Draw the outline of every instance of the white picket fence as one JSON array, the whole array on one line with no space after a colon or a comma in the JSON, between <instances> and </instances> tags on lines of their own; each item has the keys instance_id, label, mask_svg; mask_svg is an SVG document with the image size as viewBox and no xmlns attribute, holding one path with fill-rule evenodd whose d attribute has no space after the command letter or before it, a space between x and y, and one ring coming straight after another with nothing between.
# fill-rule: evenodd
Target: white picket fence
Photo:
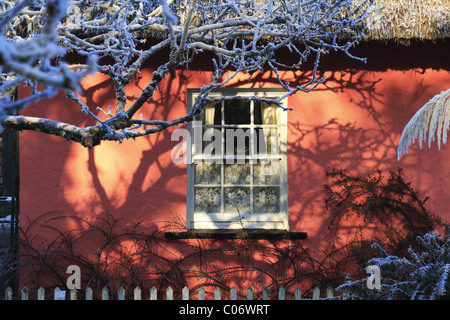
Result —
<instances>
[{"instance_id":1,"label":"white picket fence","mask_svg":"<svg viewBox=\"0 0 450 320\"><path fill-rule=\"evenodd\" d=\"M90 300L94 299L93 291L90 287L86 289L84 297L79 297L77 289L66 290L62 290L56 287L52 296L53 300L80 300L78 299ZM313 291L312 300L319 300L324 299L328 300L345 299L346 295L334 296L334 291L332 287L326 288L325 297L321 297L321 291L317 286ZM116 296L111 295L108 288L104 287L101 292L101 300L125 300L126 291L123 287L119 288ZM25 287L20 292L20 300L31 300L29 288ZM133 300L142 300L142 288L136 287L133 291ZM222 290L219 286L214 288L214 300L223 300ZM169 287L165 291L165 300L174 300L174 292L173 288ZM181 294L182 300L190 300L190 291L188 287L183 287ZM238 300L238 290L233 286L230 290L229 300ZM153 286L150 290L150 300L158 300L158 290ZM254 300L254 293L253 289L249 287L246 291L245 300ZM278 300L286 300L286 290L281 286L278 291ZM306 300L302 298L301 288L297 287L294 292L294 300ZM5 291L5 300L13 300L13 290L8 287ZM198 290L198 300L206 300L205 288L201 287ZM41 287L37 292L37 300L45 300L45 289ZM270 291L268 287L264 287L262 291L262 300L269 300L269 295ZM239 298L244 299L244 297Z\"/></svg>"}]
</instances>

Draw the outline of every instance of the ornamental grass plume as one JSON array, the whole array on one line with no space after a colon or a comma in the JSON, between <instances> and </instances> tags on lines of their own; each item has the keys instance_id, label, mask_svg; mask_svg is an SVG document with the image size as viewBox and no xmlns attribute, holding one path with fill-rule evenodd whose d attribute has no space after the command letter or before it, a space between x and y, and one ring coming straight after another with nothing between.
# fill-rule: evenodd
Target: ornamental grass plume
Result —
<instances>
[{"instance_id":1,"label":"ornamental grass plume","mask_svg":"<svg viewBox=\"0 0 450 320\"><path fill-rule=\"evenodd\" d=\"M422 147L422 141L426 140L428 134L428 144L429 148L436 137L439 150L440 148L441 142L445 144L447 140L447 133L450 123L450 89L449 89L436 95L431 99L413 116L404 129L401 136L398 148L398 159L400 159L401 155L407 153L411 142L414 143L417 139L421 149Z\"/></svg>"}]
</instances>

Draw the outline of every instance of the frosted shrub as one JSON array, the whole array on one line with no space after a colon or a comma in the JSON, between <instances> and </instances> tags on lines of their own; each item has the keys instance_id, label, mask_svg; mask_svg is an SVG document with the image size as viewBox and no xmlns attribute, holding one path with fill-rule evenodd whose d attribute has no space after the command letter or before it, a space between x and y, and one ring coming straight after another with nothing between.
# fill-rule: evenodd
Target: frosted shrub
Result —
<instances>
[{"instance_id":1,"label":"frosted shrub","mask_svg":"<svg viewBox=\"0 0 450 320\"><path fill-rule=\"evenodd\" d=\"M376 243L371 246L381 254L381 257L369 259L368 265L378 265L381 271L381 289L368 289L367 284L367 279L357 280L353 280L349 275L347 282L336 289L350 295L355 299L375 299L394 300L392 299L423 300L448 299L450 296L449 292L450 286L449 278L450 268L450 240L448 236L450 229L448 226L444 237L436 231L427 233L423 236L416 237L420 248L415 250L410 248L408 257L401 257L392 255L388 255L384 249Z\"/></svg>"}]
</instances>

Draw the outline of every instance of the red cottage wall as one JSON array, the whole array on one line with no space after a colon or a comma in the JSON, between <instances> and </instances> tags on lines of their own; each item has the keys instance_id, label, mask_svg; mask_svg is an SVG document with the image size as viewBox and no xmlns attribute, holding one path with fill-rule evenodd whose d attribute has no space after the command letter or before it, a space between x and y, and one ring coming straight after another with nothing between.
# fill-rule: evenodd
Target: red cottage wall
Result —
<instances>
[{"instance_id":1,"label":"red cottage wall","mask_svg":"<svg viewBox=\"0 0 450 320\"><path fill-rule=\"evenodd\" d=\"M449 222L450 214L447 208L450 198L450 148L444 145L439 152L434 144L431 149L422 150L416 145L398 162L396 150L402 130L414 113L434 95L450 87L450 74L448 70L435 68L419 69L414 66L400 70L373 68L353 71L349 68L323 70L330 80L311 93L300 93L289 98L289 106L294 108L288 115L289 222L291 231L307 231L308 239L299 241L252 242L256 249L239 257L226 251L240 242L227 240L207 242L210 256L190 255L198 250L198 242L191 240L165 241L161 233L155 233L158 244L148 260L139 260L153 270L167 268L166 281L157 275L148 275L152 280L146 284L160 288L178 283L184 283L191 287L207 279L205 275L199 276L198 270L210 263L227 270L220 279L228 286L236 285L242 291L249 285L260 285L270 283L270 278L264 279L263 273L254 273L242 281L243 272L231 272L232 268L244 265L251 260L251 265L260 271L269 265L276 255L269 256L260 246L266 245L278 252L287 247L294 248L300 256L305 248L314 257L320 257L323 251L329 249L331 240L327 230L329 215L324 206L323 184L330 182L324 174L334 168L345 168L357 174L369 174L378 169L386 171L402 167L406 177L421 194L431 198L427 204L431 210ZM165 231L174 230L173 221L184 221L186 208L186 166L171 163L171 150L178 143L171 141L172 128L163 132L123 143L105 142L90 150L61 138L34 132L24 132L20 137L20 192L21 225L27 240L37 247L45 247L60 235L56 229L70 231L73 236L89 229L89 224L108 226L107 220L120 219L110 236L132 229L141 220L140 232L151 235L156 230ZM199 87L209 79L209 73L201 71L180 72L163 81L153 100L142 111L144 118L172 119L184 114L186 106L186 89ZM91 118L82 114L77 106L61 95L32 105L23 113L32 116L46 116L57 120L84 125L94 124ZM121 246L122 254L137 252L136 242L126 238L112 240L99 232L91 232L72 244L76 252L95 260L100 256L109 261L121 255L119 251L98 251L102 243L126 240ZM107 107L115 104L111 82L99 75L87 77L83 83L85 94L81 99L91 106ZM145 70L138 80L127 88L128 97L137 97L151 74ZM276 87L270 73L266 73L253 84L237 83L241 87ZM47 284L44 273L39 278L30 269L21 276L21 283L25 284L39 280L39 284ZM180 261L182 268L191 270L183 279L177 275L170 259ZM302 72L287 74L294 82L302 77ZM57 270L65 280L65 265ZM296 273L292 268L284 271L286 276Z\"/></svg>"}]
</instances>

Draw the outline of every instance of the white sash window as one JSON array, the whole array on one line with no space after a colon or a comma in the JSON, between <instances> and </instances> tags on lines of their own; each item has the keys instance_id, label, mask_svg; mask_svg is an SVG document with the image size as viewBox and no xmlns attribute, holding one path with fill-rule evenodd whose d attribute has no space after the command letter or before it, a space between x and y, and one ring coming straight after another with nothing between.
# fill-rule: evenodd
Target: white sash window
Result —
<instances>
[{"instance_id":1,"label":"white sash window","mask_svg":"<svg viewBox=\"0 0 450 320\"><path fill-rule=\"evenodd\" d=\"M192 149L191 161L187 164L188 176L187 205L187 229L271 229L288 230L287 168L286 155L287 115L279 106L258 100L248 100L237 97L250 96L270 98L283 93L268 89L257 90L227 89L209 95L217 100L206 105L205 112L189 125ZM192 106L196 96L196 90L188 90L188 109ZM219 99L223 96L229 97L226 99Z\"/></svg>"}]
</instances>

